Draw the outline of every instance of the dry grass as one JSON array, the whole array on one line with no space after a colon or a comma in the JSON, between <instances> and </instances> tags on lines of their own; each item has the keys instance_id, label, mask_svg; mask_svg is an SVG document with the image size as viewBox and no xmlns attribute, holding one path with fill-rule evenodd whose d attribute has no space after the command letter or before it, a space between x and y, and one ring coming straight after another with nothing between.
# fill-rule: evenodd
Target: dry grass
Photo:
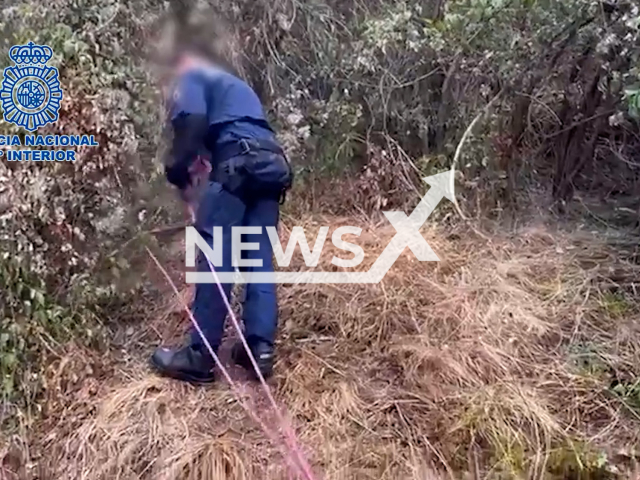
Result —
<instances>
[{"instance_id":1,"label":"dry grass","mask_svg":"<svg viewBox=\"0 0 640 480\"><path fill-rule=\"evenodd\" d=\"M313 464L327 479L608 478L605 470L624 472L620 478L632 478L640 414L640 395L633 387L640 373L638 334L640 327L636 290L640 267L624 260L615 250L590 235L553 232L541 227L523 230L510 237L493 236L490 244L467 230L428 230L424 234L443 262L436 264L420 264L407 250L380 285L283 285L279 291L282 315L277 374L272 382L277 400L285 407ZM53 364L48 420L36 430L31 461L40 479L288 479L282 459L238 405L227 385L201 389L154 377L146 368L146 356L158 340L176 339L186 321L175 298L170 298L153 313L154 322L139 324L128 339L126 349L107 358L92 358L93 353L73 350L65 365ZM395 232L378 228L376 236L362 237L359 242L368 254L365 269ZM246 393L261 411L267 407L258 388L245 382ZM80 377L76 385L63 382L73 371ZM327 244L322 255L326 265L334 253ZM92 375L81 372L92 365Z\"/></svg>"}]
</instances>

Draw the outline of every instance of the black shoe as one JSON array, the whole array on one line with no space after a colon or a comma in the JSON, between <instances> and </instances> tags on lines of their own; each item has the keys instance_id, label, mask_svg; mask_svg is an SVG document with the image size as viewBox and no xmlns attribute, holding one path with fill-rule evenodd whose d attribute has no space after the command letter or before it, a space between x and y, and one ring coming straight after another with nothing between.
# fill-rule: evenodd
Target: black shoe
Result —
<instances>
[{"instance_id":1,"label":"black shoe","mask_svg":"<svg viewBox=\"0 0 640 480\"><path fill-rule=\"evenodd\" d=\"M170 349L163 347L159 347L154 353L151 358L151 364L161 375L180 380L186 381L197 384L205 384L213 382L215 379L213 370L214 362L210 356L204 352L197 350L190 346L186 346L179 349Z\"/></svg>"},{"instance_id":2,"label":"black shoe","mask_svg":"<svg viewBox=\"0 0 640 480\"><path fill-rule=\"evenodd\" d=\"M274 349L270 344L263 342L248 343L253 356L264 379L267 379L273 375ZM249 371L253 378L257 380L259 378L242 342L239 341L233 346L231 354L233 361L238 365Z\"/></svg>"}]
</instances>

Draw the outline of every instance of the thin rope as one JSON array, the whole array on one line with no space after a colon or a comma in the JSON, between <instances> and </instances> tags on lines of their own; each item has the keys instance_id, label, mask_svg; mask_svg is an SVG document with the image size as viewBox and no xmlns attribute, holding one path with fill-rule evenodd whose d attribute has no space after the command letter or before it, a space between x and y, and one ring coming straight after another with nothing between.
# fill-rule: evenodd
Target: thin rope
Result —
<instances>
[{"instance_id":1,"label":"thin rope","mask_svg":"<svg viewBox=\"0 0 640 480\"><path fill-rule=\"evenodd\" d=\"M270 389L264 378L250 349L237 319L235 315L215 269L212 263L208 257L204 255L213 275L220 294L223 300L233 324L250 359L253 367L280 423L284 430L286 439L289 447L295 452L306 477L311 480L315 479L310 467L298 445L295 434L292 428L286 420L278 407ZM195 212L189 204L189 209L193 223L195 223Z\"/></svg>"},{"instance_id":2,"label":"thin rope","mask_svg":"<svg viewBox=\"0 0 640 480\"><path fill-rule=\"evenodd\" d=\"M288 448L283 448L277 438L244 399L240 390L218 357L203 333L190 309L186 304L179 292L175 284L157 258L148 247L144 246L148 253L158 268L163 274L187 313L194 327L202 339L209 352L228 383L229 383L239 402L244 409L261 427L270 440L284 451L284 455L290 467L292 466L296 474L301 474L309 480L314 480L314 478L306 473L302 467L298 464Z\"/></svg>"},{"instance_id":3,"label":"thin rope","mask_svg":"<svg viewBox=\"0 0 640 480\"><path fill-rule=\"evenodd\" d=\"M315 480L310 467L300 449L296 440L295 433L279 409L270 389L264 378L248 345L245 337L234 314L227 297L222 287L218 276L210 260L207 257L207 261L212 271L215 280L225 304L227 308L235 328L239 335L243 345L251 360L254 370L257 375L264 390L284 430L288 445L296 454L302 466L305 476L310 480Z\"/></svg>"}]
</instances>

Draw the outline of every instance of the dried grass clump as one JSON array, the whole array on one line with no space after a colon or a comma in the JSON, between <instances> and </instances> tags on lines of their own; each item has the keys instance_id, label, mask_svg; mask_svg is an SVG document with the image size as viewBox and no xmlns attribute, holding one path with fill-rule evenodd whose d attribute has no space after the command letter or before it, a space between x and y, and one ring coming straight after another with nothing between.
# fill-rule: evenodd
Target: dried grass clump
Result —
<instances>
[{"instance_id":1,"label":"dried grass clump","mask_svg":"<svg viewBox=\"0 0 640 480\"><path fill-rule=\"evenodd\" d=\"M280 291L282 318L277 374L272 383L277 400L284 406L312 463L328 479L605 478L605 472L625 472L621 478L630 478L638 435L639 405L631 387L640 373L637 339L640 311L635 295L640 267L616 255L618 251L591 235L554 232L541 227L524 229L513 236L493 236L489 243L463 227L446 233L436 227L423 233L443 261L424 265L406 251L379 285L283 285ZM143 366L155 337L176 338L177 320L186 321L171 297L150 324L142 324L128 347L128 361L111 358L114 367L76 429L45 440L47 465L56 467L52 478L87 479L139 478L160 479L288 479L282 456L241 409L226 385L202 390L157 378ZM395 232L380 228L358 242L368 254L361 269L367 269ZM246 394L263 414L267 404L257 386L245 382ZM326 245L319 268L326 268L335 252ZM69 416L78 403L69 402L56 413ZM627 391L615 393L614 384L626 386ZM322 224L335 225L341 221L329 218ZM293 268L303 268L301 259L295 259Z\"/></svg>"}]
</instances>

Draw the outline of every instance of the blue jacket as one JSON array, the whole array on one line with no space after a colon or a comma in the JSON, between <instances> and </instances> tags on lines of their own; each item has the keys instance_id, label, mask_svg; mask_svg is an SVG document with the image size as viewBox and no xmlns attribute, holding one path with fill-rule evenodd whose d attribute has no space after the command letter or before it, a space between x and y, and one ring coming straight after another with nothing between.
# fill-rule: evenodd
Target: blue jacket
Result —
<instances>
[{"instance_id":1,"label":"blue jacket","mask_svg":"<svg viewBox=\"0 0 640 480\"><path fill-rule=\"evenodd\" d=\"M275 135L266 118L263 107L257 95L246 82L223 70L212 66L187 71L178 78L173 89L173 100L170 106L169 116L174 136L170 161L166 167L167 179L181 189L187 186L189 181L188 167L199 155L209 159L215 164L217 150L224 145L244 139L275 140Z\"/></svg>"}]
</instances>

